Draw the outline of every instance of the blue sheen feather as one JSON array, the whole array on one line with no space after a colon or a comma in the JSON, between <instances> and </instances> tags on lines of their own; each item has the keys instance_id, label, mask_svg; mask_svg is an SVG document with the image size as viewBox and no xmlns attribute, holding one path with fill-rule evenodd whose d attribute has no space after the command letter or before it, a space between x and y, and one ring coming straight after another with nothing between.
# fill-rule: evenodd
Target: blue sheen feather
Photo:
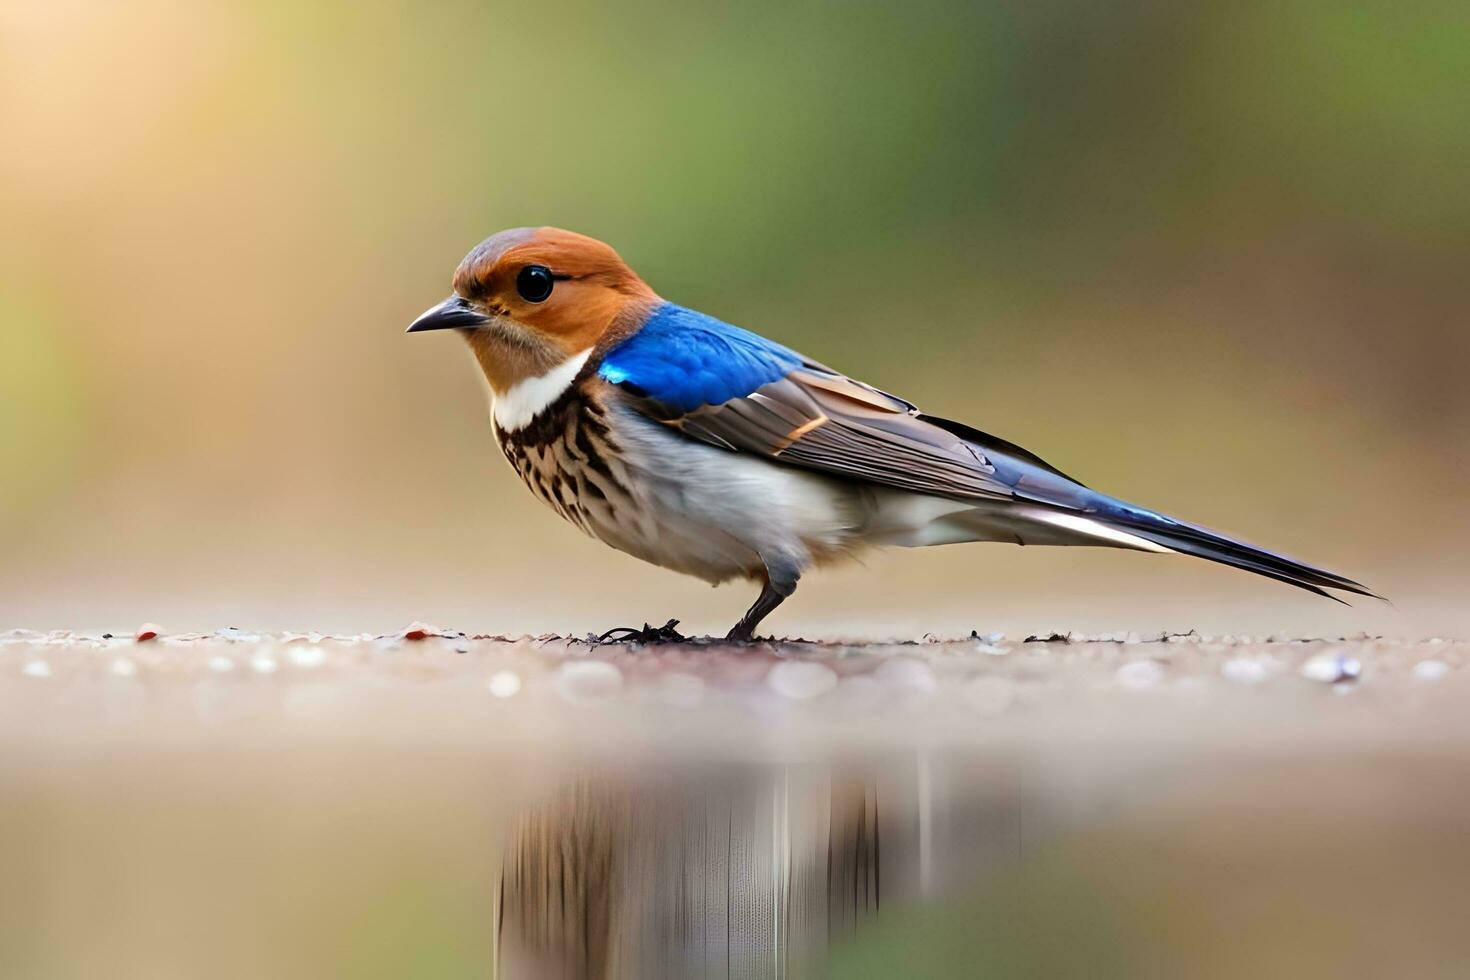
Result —
<instances>
[{"instance_id":1,"label":"blue sheen feather","mask_svg":"<svg viewBox=\"0 0 1470 980\"><path fill-rule=\"evenodd\" d=\"M716 405L744 396L800 367L804 359L790 349L760 336L701 313L669 302L657 307L639 331L608 352L597 372L610 383L632 387L677 411L688 412L706 405Z\"/></svg>"}]
</instances>

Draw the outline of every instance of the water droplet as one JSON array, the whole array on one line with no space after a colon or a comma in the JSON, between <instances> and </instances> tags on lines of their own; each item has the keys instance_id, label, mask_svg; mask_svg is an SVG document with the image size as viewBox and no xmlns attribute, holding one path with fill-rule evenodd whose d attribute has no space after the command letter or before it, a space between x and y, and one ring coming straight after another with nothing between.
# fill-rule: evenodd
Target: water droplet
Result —
<instances>
[{"instance_id":1,"label":"water droplet","mask_svg":"<svg viewBox=\"0 0 1470 980\"><path fill-rule=\"evenodd\" d=\"M1361 665L1358 660L1339 651L1333 650L1313 656L1302 665L1300 672L1304 678L1322 683L1336 684L1356 681L1361 673Z\"/></svg>"},{"instance_id":2,"label":"water droplet","mask_svg":"<svg viewBox=\"0 0 1470 980\"><path fill-rule=\"evenodd\" d=\"M325 651L318 646L299 644L294 644L288 648L287 656L295 666L308 669L320 666L326 661Z\"/></svg>"},{"instance_id":3,"label":"water droplet","mask_svg":"<svg viewBox=\"0 0 1470 980\"><path fill-rule=\"evenodd\" d=\"M1127 689L1140 690L1155 687L1164 679L1165 673L1163 666L1152 660L1142 660L1125 664L1116 671L1115 678L1118 684Z\"/></svg>"},{"instance_id":4,"label":"water droplet","mask_svg":"<svg viewBox=\"0 0 1470 980\"><path fill-rule=\"evenodd\" d=\"M521 690L522 682L519 676L512 671L502 670L491 675L487 681L487 687L491 695L497 698L505 699L513 697Z\"/></svg>"},{"instance_id":5,"label":"water droplet","mask_svg":"<svg viewBox=\"0 0 1470 980\"><path fill-rule=\"evenodd\" d=\"M1415 664L1411 671L1412 677L1416 680L1426 682L1438 681L1447 675L1450 671L1449 665L1443 661L1432 659L1426 659Z\"/></svg>"},{"instance_id":6,"label":"water droplet","mask_svg":"<svg viewBox=\"0 0 1470 980\"><path fill-rule=\"evenodd\" d=\"M1220 668L1220 673L1227 680L1238 684L1251 685L1259 683L1267 679L1269 672L1267 665L1262 659L1254 657L1238 657L1225 661Z\"/></svg>"}]
</instances>

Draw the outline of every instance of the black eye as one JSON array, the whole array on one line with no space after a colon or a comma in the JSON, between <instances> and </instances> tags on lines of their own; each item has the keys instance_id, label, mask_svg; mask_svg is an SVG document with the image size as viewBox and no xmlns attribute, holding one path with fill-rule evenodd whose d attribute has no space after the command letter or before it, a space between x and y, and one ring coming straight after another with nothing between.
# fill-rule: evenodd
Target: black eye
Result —
<instances>
[{"instance_id":1,"label":"black eye","mask_svg":"<svg viewBox=\"0 0 1470 980\"><path fill-rule=\"evenodd\" d=\"M551 295L554 285L554 276L548 268L538 265L529 265L519 271L516 281L517 293L528 302L537 303L543 302Z\"/></svg>"}]
</instances>

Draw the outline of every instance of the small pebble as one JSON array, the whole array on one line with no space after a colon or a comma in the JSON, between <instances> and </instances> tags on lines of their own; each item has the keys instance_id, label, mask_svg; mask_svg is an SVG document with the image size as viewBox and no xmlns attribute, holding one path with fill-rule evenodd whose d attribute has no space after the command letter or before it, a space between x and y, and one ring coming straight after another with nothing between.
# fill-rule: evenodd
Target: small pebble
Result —
<instances>
[{"instance_id":1,"label":"small pebble","mask_svg":"<svg viewBox=\"0 0 1470 980\"><path fill-rule=\"evenodd\" d=\"M568 700L580 703L607 701L617 696L621 689L623 681L621 673L613 664L596 660L579 660L564 663L558 672L557 683L558 691Z\"/></svg>"},{"instance_id":2,"label":"small pebble","mask_svg":"<svg viewBox=\"0 0 1470 980\"><path fill-rule=\"evenodd\" d=\"M444 631L435 626L420 622L414 622L404 629L399 635L402 640L419 641L431 636L441 637L447 635Z\"/></svg>"},{"instance_id":3,"label":"small pebble","mask_svg":"<svg viewBox=\"0 0 1470 980\"><path fill-rule=\"evenodd\" d=\"M50 677L52 672L48 662L39 660L29 662L22 668L22 672L25 676L43 678Z\"/></svg>"},{"instance_id":4,"label":"small pebble","mask_svg":"<svg viewBox=\"0 0 1470 980\"><path fill-rule=\"evenodd\" d=\"M146 642L156 639L163 631L162 627L151 623L146 623L139 627L135 634L134 638L136 642Z\"/></svg>"},{"instance_id":5,"label":"small pebble","mask_svg":"<svg viewBox=\"0 0 1470 980\"><path fill-rule=\"evenodd\" d=\"M135 662L127 658L121 657L114 659L111 663L109 669L111 674L120 677L131 677L137 674L137 666Z\"/></svg>"},{"instance_id":6,"label":"small pebble","mask_svg":"<svg viewBox=\"0 0 1470 980\"><path fill-rule=\"evenodd\" d=\"M1118 684L1124 688L1136 690L1151 688L1157 685L1164 679L1165 671L1160 664L1152 660L1142 660L1125 664L1116 671L1115 678Z\"/></svg>"},{"instance_id":7,"label":"small pebble","mask_svg":"<svg viewBox=\"0 0 1470 980\"><path fill-rule=\"evenodd\" d=\"M1010 708L1016 699L1016 688L1013 682L1004 677L984 676L973 679L965 685L964 696L970 705L978 712L984 715L998 715Z\"/></svg>"},{"instance_id":8,"label":"small pebble","mask_svg":"<svg viewBox=\"0 0 1470 980\"><path fill-rule=\"evenodd\" d=\"M1220 673L1226 680L1239 684L1252 685L1260 683L1267 679L1269 671L1265 662L1259 658L1253 657L1238 657L1225 661L1220 668Z\"/></svg>"},{"instance_id":9,"label":"small pebble","mask_svg":"<svg viewBox=\"0 0 1470 980\"><path fill-rule=\"evenodd\" d=\"M1440 680L1448 674L1450 670L1449 665L1443 661L1432 659L1426 659L1415 664L1411 671L1412 676L1416 681L1431 682Z\"/></svg>"},{"instance_id":10,"label":"small pebble","mask_svg":"<svg viewBox=\"0 0 1470 980\"><path fill-rule=\"evenodd\" d=\"M1309 658L1302 666L1300 672L1303 677L1317 682L1330 684L1349 683L1357 680L1361 673L1361 664L1357 659L1346 655L1339 651L1328 651Z\"/></svg>"},{"instance_id":11,"label":"small pebble","mask_svg":"<svg viewBox=\"0 0 1470 980\"><path fill-rule=\"evenodd\" d=\"M810 661L793 660L776 663L767 674L767 685L777 694L795 700L808 700L830 692L837 686L838 676L832 669L823 664Z\"/></svg>"},{"instance_id":12,"label":"small pebble","mask_svg":"<svg viewBox=\"0 0 1470 980\"><path fill-rule=\"evenodd\" d=\"M487 688L490 694L497 698L506 699L514 696L521 690L522 684L520 677L513 671L503 670L494 673L487 679Z\"/></svg>"}]
</instances>

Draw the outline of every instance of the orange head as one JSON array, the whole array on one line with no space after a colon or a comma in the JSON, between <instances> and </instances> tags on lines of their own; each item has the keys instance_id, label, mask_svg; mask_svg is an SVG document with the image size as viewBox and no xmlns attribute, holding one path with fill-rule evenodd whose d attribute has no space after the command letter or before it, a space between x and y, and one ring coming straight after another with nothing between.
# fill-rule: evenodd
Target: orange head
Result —
<instances>
[{"instance_id":1,"label":"orange head","mask_svg":"<svg viewBox=\"0 0 1470 980\"><path fill-rule=\"evenodd\" d=\"M455 328L467 339L493 389L501 393L528 377L536 377L574 357L579 356L634 329L659 298L608 245L589 237L552 227L510 229L491 236L470 251L453 275L453 295L415 320L409 332Z\"/></svg>"}]
</instances>

